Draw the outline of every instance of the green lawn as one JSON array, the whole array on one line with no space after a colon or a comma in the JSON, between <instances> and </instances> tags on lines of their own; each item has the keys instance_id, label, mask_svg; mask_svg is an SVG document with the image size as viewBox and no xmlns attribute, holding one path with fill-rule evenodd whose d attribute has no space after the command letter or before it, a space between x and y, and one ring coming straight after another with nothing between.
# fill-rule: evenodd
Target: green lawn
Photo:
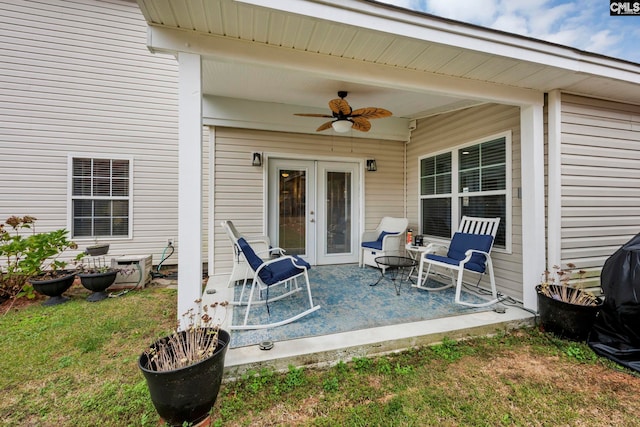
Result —
<instances>
[{"instance_id":1,"label":"green lawn","mask_svg":"<svg viewBox=\"0 0 640 427\"><path fill-rule=\"evenodd\" d=\"M562 340L529 329L458 343L447 340L442 344L378 358L361 358L324 369L290 367L287 373L276 373L267 368L260 372L251 372L233 382L225 382L213 412L213 425L236 426L272 425L351 426L557 426L627 426L640 425L637 415L640 411L640 377L594 355L586 345ZM11 311L0 317L0 349L0 426L158 426L159 420L150 401L145 382L137 367L137 358L148 344L171 330L175 323L176 291L152 287L96 303L85 302L86 293L76 289L71 302L56 307L44 307L38 304Z\"/></svg>"}]
</instances>

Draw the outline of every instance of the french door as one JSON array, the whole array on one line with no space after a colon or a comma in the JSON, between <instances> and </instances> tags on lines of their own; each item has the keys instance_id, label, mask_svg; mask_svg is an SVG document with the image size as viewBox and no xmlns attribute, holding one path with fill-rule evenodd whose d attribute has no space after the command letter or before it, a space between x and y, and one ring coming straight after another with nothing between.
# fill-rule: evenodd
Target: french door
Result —
<instances>
[{"instance_id":1,"label":"french door","mask_svg":"<svg viewBox=\"0 0 640 427\"><path fill-rule=\"evenodd\" d=\"M358 245L360 192L359 181L359 165L355 163L286 159L269 159L268 200L268 214L269 234L274 245L285 249L287 253L299 255L313 265L351 263L358 261Z\"/></svg>"}]
</instances>

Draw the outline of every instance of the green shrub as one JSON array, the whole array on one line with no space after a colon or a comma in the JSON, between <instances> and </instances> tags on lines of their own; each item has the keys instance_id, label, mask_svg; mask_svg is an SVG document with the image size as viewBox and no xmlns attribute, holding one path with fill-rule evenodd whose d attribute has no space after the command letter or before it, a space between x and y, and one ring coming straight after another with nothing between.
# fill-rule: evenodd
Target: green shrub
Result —
<instances>
[{"instance_id":1,"label":"green shrub","mask_svg":"<svg viewBox=\"0 0 640 427\"><path fill-rule=\"evenodd\" d=\"M66 262L57 259L66 249L76 249L77 245L67 238L68 231L63 229L42 233L36 233L35 224L37 218L30 216L19 217L11 216L4 223L0 224L0 297L9 298L25 295L32 298L34 294L31 286L27 281L29 277L64 269Z\"/></svg>"}]
</instances>

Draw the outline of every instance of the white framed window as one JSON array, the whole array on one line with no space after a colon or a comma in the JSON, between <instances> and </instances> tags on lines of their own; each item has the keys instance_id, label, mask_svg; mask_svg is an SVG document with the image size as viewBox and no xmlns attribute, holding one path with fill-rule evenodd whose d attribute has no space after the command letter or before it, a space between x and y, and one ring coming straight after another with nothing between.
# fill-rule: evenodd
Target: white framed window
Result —
<instances>
[{"instance_id":1,"label":"white framed window","mask_svg":"<svg viewBox=\"0 0 640 427\"><path fill-rule=\"evenodd\" d=\"M71 235L73 239L126 238L131 237L132 221L131 215L132 209L131 197L132 193L132 169L133 159L124 157L116 158L110 156L88 155L70 155L69 161L70 225Z\"/></svg>"},{"instance_id":2,"label":"white framed window","mask_svg":"<svg viewBox=\"0 0 640 427\"><path fill-rule=\"evenodd\" d=\"M419 197L421 234L436 239L449 239L454 231L458 229L459 222L462 216L493 217L501 217L500 225L494 246L511 251L511 131L500 134L491 136L456 147L450 151L435 153L419 158Z\"/></svg>"}]
</instances>

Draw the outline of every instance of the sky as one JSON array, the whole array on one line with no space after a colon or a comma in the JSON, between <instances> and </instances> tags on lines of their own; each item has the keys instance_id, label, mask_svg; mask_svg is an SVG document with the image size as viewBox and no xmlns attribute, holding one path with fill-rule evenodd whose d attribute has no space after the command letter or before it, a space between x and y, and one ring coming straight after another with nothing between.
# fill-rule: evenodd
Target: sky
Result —
<instances>
[{"instance_id":1,"label":"sky","mask_svg":"<svg viewBox=\"0 0 640 427\"><path fill-rule=\"evenodd\" d=\"M630 16L610 16L608 0L422 0L378 0L402 7L427 13L442 17L530 37L616 58L640 63L640 15Z\"/></svg>"}]
</instances>

